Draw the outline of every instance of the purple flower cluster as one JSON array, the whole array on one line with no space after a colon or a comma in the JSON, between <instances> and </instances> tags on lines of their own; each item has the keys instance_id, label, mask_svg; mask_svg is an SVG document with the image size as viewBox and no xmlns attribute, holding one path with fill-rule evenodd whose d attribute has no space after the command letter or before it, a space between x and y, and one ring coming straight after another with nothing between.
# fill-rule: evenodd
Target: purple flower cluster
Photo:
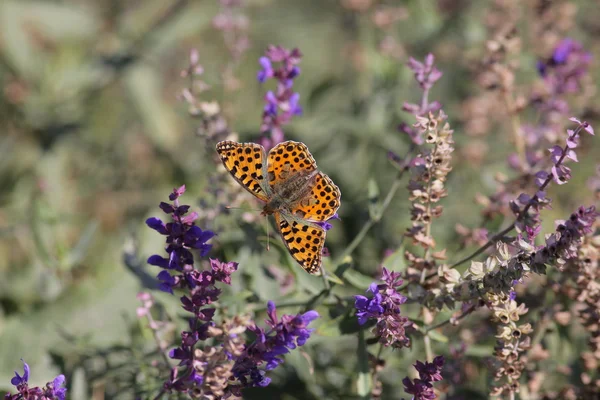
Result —
<instances>
[{"instance_id":1,"label":"purple flower cluster","mask_svg":"<svg viewBox=\"0 0 600 400\"><path fill-rule=\"evenodd\" d=\"M544 171L540 171L535 174L535 182L538 187L538 191L533 197L523 193L514 201L510 202L510 207L513 212L518 217L515 225L519 232L526 232L530 238L536 237L540 230L540 222L539 213L541 209L550 207L550 200L546 198L545 189L551 181L561 185L567 183L571 177L571 170L564 164L567 159L577 162L578 160L575 149L578 145L580 132L585 131L594 136L594 130L586 121L582 122L575 118L570 118L571 121L577 123L578 127L573 130L567 130L568 135L565 147L555 146L550 148L552 167L550 172Z\"/></svg>"},{"instance_id":2,"label":"purple flower cluster","mask_svg":"<svg viewBox=\"0 0 600 400\"><path fill-rule=\"evenodd\" d=\"M320 316L317 312L313 310L295 316L289 315L284 315L278 320L274 303L269 300L267 311L268 318L265 322L270 326L270 330L266 331L257 326L250 328L256 335L256 340L246 348L244 352L235 362L233 369L234 376L246 387L260 386L265 388L271 381L259 367L265 363L265 370L272 370L284 361L279 357L300 345L304 345L314 330L308 328L308 324Z\"/></svg>"},{"instance_id":3,"label":"purple flower cluster","mask_svg":"<svg viewBox=\"0 0 600 400\"><path fill-rule=\"evenodd\" d=\"M545 265L550 264L564 265L566 261L577 257L579 248L581 244L583 236L592 232L592 228L596 220L600 215L594 206L586 207L581 206L575 213L571 214L570 218L566 221L560 220L556 220L556 232L545 238L545 245L538 247L535 252L531 255L531 263L533 271L541 271L545 270Z\"/></svg>"},{"instance_id":4,"label":"purple flower cluster","mask_svg":"<svg viewBox=\"0 0 600 400\"><path fill-rule=\"evenodd\" d=\"M441 370L444 364L444 360L443 356L438 356L434 358L433 363L417 361L414 365L419 374L419 378L411 380L407 376L402 380L406 393L413 395L413 400L429 400L437 398L437 397L433 390L433 382L441 381L443 378L441 374Z\"/></svg>"},{"instance_id":5,"label":"purple flower cluster","mask_svg":"<svg viewBox=\"0 0 600 400\"><path fill-rule=\"evenodd\" d=\"M289 50L279 46L269 46L264 55L258 60L262 68L257 74L257 78L260 83L264 83L269 79L274 79L278 81L276 91L268 91L265 96L265 104L262 117L261 131L263 134L270 133L270 138L263 137L261 143L267 149L284 140L284 136L282 126L288 123L294 115L302 115L302 109L299 105L299 93L293 92L293 86L294 80L300 73L300 68L296 65L299 63L302 56L301 52L296 48ZM274 67L273 63L278 63L280 66Z\"/></svg>"},{"instance_id":6,"label":"purple flower cluster","mask_svg":"<svg viewBox=\"0 0 600 400\"><path fill-rule=\"evenodd\" d=\"M576 93L580 91L582 86L582 78L587 75L592 59L591 53L585 51L581 43L569 38L564 38L555 48L550 58L544 61L538 61L537 66L538 72L543 78L547 86L553 93L558 95L566 93Z\"/></svg>"},{"instance_id":7,"label":"purple flower cluster","mask_svg":"<svg viewBox=\"0 0 600 400\"><path fill-rule=\"evenodd\" d=\"M201 273L194 268L194 258L191 249L199 250L200 256L205 256L213 246L205 243L215 235L212 231L204 231L194 224L199 215L194 212L188 215L190 205L179 205L178 199L185 191L185 185L181 187L173 190L169 197L173 204L161 202L159 206L165 214L170 214L172 221L167 223L158 218L148 218L145 223L150 227L166 237L168 258L157 255L153 255L146 261L150 264L164 268L156 277L161 281L160 290L173 294L173 288L182 288L187 287L192 289L199 285L203 286L211 282L207 272ZM170 275L169 270L179 274Z\"/></svg>"},{"instance_id":8,"label":"purple flower cluster","mask_svg":"<svg viewBox=\"0 0 600 400\"><path fill-rule=\"evenodd\" d=\"M319 316L315 310L294 316L285 314L278 320L274 303L268 302L268 331L263 330L244 317L238 317L218 323L214 319L216 309L209 306L217 300L222 291L214 285L218 282L231 285L231 275L239 268L236 262L226 263L210 258L210 270L200 271L195 268L192 249L198 250L202 257L212 248L207 242L215 233L195 227L196 213L188 214L189 206L179 204L178 199L185 191L184 185L169 195L173 204L161 203L159 208L171 215L172 221L167 223L153 217L146 221L149 226L167 237L167 258L156 255L150 257L147 262L165 269L157 277L162 281L161 289L170 293L176 288L185 289L187 293L180 298L183 309L194 315L189 320L189 330L182 331L180 345L169 352L169 357L179 361L178 366L172 369L169 380L164 384L164 392L197 393L210 394L218 397L227 393L237 395L243 387L267 386L271 381L259 367L265 364L265 370L272 370L283 362L280 356L305 343L314 329L308 329L308 324ZM246 344L239 336L250 325L257 338L250 344ZM197 344L210 338L222 343L222 347L208 346L203 349ZM146 315L148 310L142 310L141 315Z\"/></svg>"},{"instance_id":9,"label":"purple flower cluster","mask_svg":"<svg viewBox=\"0 0 600 400\"><path fill-rule=\"evenodd\" d=\"M217 300L222 291L214 286L216 282L230 284L231 280L230 275L237 270L238 263L223 263L217 260L210 259L211 271L201 271L195 268L192 249L198 250L201 256L205 256L213 246L205 243L215 235L210 231L204 231L195 225L197 213L188 214L190 205L180 205L178 199L185 191L185 185L173 190L169 197L173 204L161 202L159 207L166 213L171 215L172 221L167 223L157 218L149 218L146 222L149 227L166 236L168 259L158 255L150 256L148 263L165 269L158 274L161 290L173 294L173 288L189 289L189 294L181 297L181 302L184 309L195 316L189 320L189 331L181 332L181 345L170 351L169 356L174 359L180 360L179 367L184 367L185 371L179 379L179 370L173 369L170 381L165 384L165 388L169 390L185 391L189 388L202 383L203 377L198 374L194 367L194 347L198 341L207 339L215 309L206 307Z\"/></svg>"},{"instance_id":10,"label":"purple flower cluster","mask_svg":"<svg viewBox=\"0 0 600 400\"><path fill-rule=\"evenodd\" d=\"M65 376L61 374L56 377L52 382L48 382L44 388L35 387L31 388L28 385L30 369L27 363L22 360L24 365L24 371L22 376L15 371L15 376L11 380L12 385L16 386L18 393L12 395L9 393L5 395L4 400L65 400L67 389L61 386L65 383Z\"/></svg>"},{"instance_id":11,"label":"purple flower cluster","mask_svg":"<svg viewBox=\"0 0 600 400\"><path fill-rule=\"evenodd\" d=\"M415 78L421 88L423 89L424 95L422 100L422 104L404 103L403 110L409 112L414 115L424 115L430 112L435 112L441 109L441 105L437 100L429 104L427 99L429 91L437 81L441 78L443 74L434 64L435 60L434 55L430 53L425 58L424 62L420 62L411 57L408 62L408 66L414 73ZM413 136L410 132L409 134L413 139Z\"/></svg>"},{"instance_id":12,"label":"purple flower cluster","mask_svg":"<svg viewBox=\"0 0 600 400\"><path fill-rule=\"evenodd\" d=\"M363 325L370 319L376 319L377 322L373 332L382 344L396 348L407 347L410 345L410 340L406 335L406 328L412 326L412 324L409 319L400 315L400 305L405 303L407 298L398 292L398 287L402 285L401 273L389 271L384 267L382 276L383 284L372 283L367 291L372 293L374 297L368 298L361 295L355 295L355 306L359 324Z\"/></svg>"}]
</instances>

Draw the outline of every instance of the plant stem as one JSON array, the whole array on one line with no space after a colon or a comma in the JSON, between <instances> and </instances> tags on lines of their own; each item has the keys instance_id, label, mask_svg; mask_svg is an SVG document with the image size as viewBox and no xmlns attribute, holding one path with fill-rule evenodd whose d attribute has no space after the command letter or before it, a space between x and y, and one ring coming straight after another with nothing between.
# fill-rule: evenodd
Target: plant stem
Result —
<instances>
[{"instance_id":1,"label":"plant stem","mask_svg":"<svg viewBox=\"0 0 600 400\"><path fill-rule=\"evenodd\" d=\"M465 317L474 311L475 311L476 307L477 306L473 305L469 308L459 316L455 318L450 318L435 325L426 328L425 330L425 334L426 334L430 331L437 329L446 325L452 321L457 321Z\"/></svg>"},{"instance_id":2,"label":"plant stem","mask_svg":"<svg viewBox=\"0 0 600 400\"><path fill-rule=\"evenodd\" d=\"M358 247L368 232L376 223L380 221L383 214L390 204L400 186L404 173L408 168L405 166L398 174L396 178L382 203L379 211L375 217L370 217L360 231L333 264L338 265ZM405 161L412 150L412 147L407 153L404 158Z\"/></svg>"},{"instance_id":3,"label":"plant stem","mask_svg":"<svg viewBox=\"0 0 600 400\"><path fill-rule=\"evenodd\" d=\"M425 334L424 337L424 344L426 355L427 362L432 362L433 360L433 353L431 345L431 340L428 334Z\"/></svg>"}]
</instances>

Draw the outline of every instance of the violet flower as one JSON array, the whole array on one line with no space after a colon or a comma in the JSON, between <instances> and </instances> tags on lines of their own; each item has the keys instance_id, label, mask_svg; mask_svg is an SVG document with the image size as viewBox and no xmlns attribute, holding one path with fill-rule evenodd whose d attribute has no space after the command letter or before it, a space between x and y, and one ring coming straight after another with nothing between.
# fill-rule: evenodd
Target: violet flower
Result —
<instances>
[{"instance_id":1,"label":"violet flower","mask_svg":"<svg viewBox=\"0 0 600 400\"><path fill-rule=\"evenodd\" d=\"M288 50L279 46L269 46L264 56L259 59L261 68L257 74L257 80L261 83L265 83L269 78L277 81L276 91L268 91L264 97L265 103L263 110L261 129L263 135L270 133L270 137L263 136L260 143L267 149L284 140L282 127L290 122L293 116L302 114L302 109L299 104L299 94L293 91L294 80L301 72L297 65L300 61L302 55L298 49Z\"/></svg>"},{"instance_id":2,"label":"violet flower","mask_svg":"<svg viewBox=\"0 0 600 400\"><path fill-rule=\"evenodd\" d=\"M410 340L406 335L406 328L413 326L409 319L400 315L400 305L405 303L407 298L399 293L397 288L402 285L401 273L390 271L383 267L382 279L385 283L381 284L372 283L367 291L373 294L373 298L369 298L359 295L355 295L355 305L359 324L363 325L370 319L376 319L377 322L373 332L380 342L386 346L391 346L396 348L407 347L410 345Z\"/></svg>"},{"instance_id":3,"label":"violet flower","mask_svg":"<svg viewBox=\"0 0 600 400\"><path fill-rule=\"evenodd\" d=\"M411 56L407 64L408 66L414 73L415 78L422 89L424 93L422 104L404 103L403 110L415 115L421 116L431 112L433 113L441 109L441 105L437 100L429 104L427 99L429 91L438 80L442 77L443 73L434 65L435 59L434 55L430 53L425 57L424 62L418 61ZM413 142L417 143L420 139L416 141L415 136L409 133Z\"/></svg>"},{"instance_id":4,"label":"violet flower","mask_svg":"<svg viewBox=\"0 0 600 400\"><path fill-rule=\"evenodd\" d=\"M269 300L267 310L268 319L264 322L271 328L267 331L257 326L250 328L256 335L256 340L246 348L243 354L237 359L233 368L233 375L246 387L267 386L271 381L259 367L264 366L265 370L272 370L283 362L280 356L299 346L304 345L314 330L308 328L308 324L320 316L317 312L312 310L295 316L289 315L283 315L280 321L277 317L275 304Z\"/></svg>"},{"instance_id":5,"label":"violet flower","mask_svg":"<svg viewBox=\"0 0 600 400\"><path fill-rule=\"evenodd\" d=\"M24 371L22 376L17 372L15 370L15 375L11 380L12 385L16 386L18 393L12 395L9 393L5 395L4 400L65 400L67 389L60 386L63 386L65 382L65 376L61 374L56 377L52 382L48 382L44 388L35 387L30 388L28 384L30 369L27 363L22 360L24 365Z\"/></svg>"},{"instance_id":6,"label":"violet flower","mask_svg":"<svg viewBox=\"0 0 600 400\"><path fill-rule=\"evenodd\" d=\"M536 235L539 231L540 218L539 214L542 209L550 207L550 200L546 198L545 188L553 181L560 185L567 183L571 177L571 170L565 164L566 160L578 161L575 150L579 142L579 136L582 131L586 131L589 135L594 135L594 130L587 122L579 120L575 118L570 118L570 121L577 123L578 127L574 130L568 129L565 147L555 146L549 149L552 165L550 172L544 171L540 171L535 174L535 182L539 189L533 197L523 193L515 200L509 203L510 208L517 217L515 224L516 228L519 233L526 232L531 236L532 233Z\"/></svg>"},{"instance_id":7,"label":"violet flower","mask_svg":"<svg viewBox=\"0 0 600 400\"><path fill-rule=\"evenodd\" d=\"M565 93L576 93L581 90L583 77L588 74L592 59L591 53L585 51L581 43L569 38L565 38L556 46L551 57L544 61L538 61L537 68L539 73L552 93L559 95Z\"/></svg>"},{"instance_id":8,"label":"violet flower","mask_svg":"<svg viewBox=\"0 0 600 400\"><path fill-rule=\"evenodd\" d=\"M173 288L186 289L187 293L180 298L182 308L194 315L188 320L189 330L181 332L181 345L169 351L169 357L179 361L178 368L172 370L171 379L165 383L165 390L170 391L186 392L202 384L204 378L196 372L195 366L194 349L198 341L207 339L209 330L214 324L212 320L216 310L209 306L217 300L222 291L214 285L218 282L231 284L231 274L237 270L238 264L234 262L226 263L210 259L211 270L201 271L195 268L192 249L198 250L201 256L205 256L213 245L205 243L215 235L212 231L204 231L195 225L196 213L188 214L190 205L180 205L178 199L185 191L185 185L173 190L169 197L173 204L162 202L159 207L166 213L171 215L172 221L165 223L157 218L150 218L146 221L147 225L166 237L168 259L155 254L148 259L148 263L165 269L158 274L160 289L173 294Z\"/></svg>"},{"instance_id":9,"label":"violet flower","mask_svg":"<svg viewBox=\"0 0 600 400\"><path fill-rule=\"evenodd\" d=\"M444 360L443 356L436 356L432 363L418 361L413 365L419 374L419 378L411 380L406 376L403 381L405 392L413 395L413 400L431 400L437 398L433 389L433 382L441 381L443 378L441 374L441 370L444 364Z\"/></svg>"},{"instance_id":10,"label":"violet flower","mask_svg":"<svg viewBox=\"0 0 600 400\"><path fill-rule=\"evenodd\" d=\"M163 291L173 294L173 287L186 287L193 288L198 285L206 284L206 276L193 268L194 260L192 249L198 250L201 256L205 256L213 246L207 243L215 234L210 231L204 231L195 225L195 221L198 217L197 213L188 214L190 205L179 205L178 199L185 191L185 185L173 190L169 197L173 204L161 202L159 206L165 214L170 214L172 221L167 223L158 218L147 218L146 223L149 227L166 236L168 259L156 254L148 258L147 263L166 269L156 276L161 282L159 287ZM168 270L179 272L178 276L171 276Z\"/></svg>"}]
</instances>

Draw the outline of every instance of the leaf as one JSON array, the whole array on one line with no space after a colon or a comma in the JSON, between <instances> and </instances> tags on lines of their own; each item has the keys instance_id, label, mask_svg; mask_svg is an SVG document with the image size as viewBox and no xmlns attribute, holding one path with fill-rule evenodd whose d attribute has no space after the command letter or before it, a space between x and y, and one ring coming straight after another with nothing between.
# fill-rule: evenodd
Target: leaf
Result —
<instances>
[{"instance_id":1,"label":"leaf","mask_svg":"<svg viewBox=\"0 0 600 400\"><path fill-rule=\"evenodd\" d=\"M98 21L90 14L86 13L83 8L68 4L59 4L55 2L3 0L0 4L0 36L11 40L3 40L3 52L17 71L28 78L35 78L43 69L40 64L45 54L39 51L39 45L36 41L36 37L43 37L45 41L54 42L69 40L77 40L94 39L99 27Z\"/></svg>"},{"instance_id":2,"label":"leaf","mask_svg":"<svg viewBox=\"0 0 600 400\"><path fill-rule=\"evenodd\" d=\"M400 246L400 247L387 257L384 260L382 266L389 270L396 271L401 271L405 270L406 266L406 261L404 255L404 246Z\"/></svg>"},{"instance_id":3,"label":"leaf","mask_svg":"<svg viewBox=\"0 0 600 400\"><path fill-rule=\"evenodd\" d=\"M331 88L335 87L338 83L335 78L328 78L323 80L319 83L314 86L310 92L307 99L306 103L311 110L316 109L320 100L329 92Z\"/></svg>"},{"instance_id":4,"label":"leaf","mask_svg":"<svg viewBox=\"0 0 600 400\"><path fill-rule=\"evenodd\" d=\"M374 326L375 326L376 322L374 319L369 320L363 325L359 325L357 316L353 314L348 314L340 321L339 326L339 330L341 334L353 334L362 330L368 330Z\"/></svg>"},{"instance_id":5,"label":"leaf","mask_svg":"<svg viewBox=\"0 0 600 400\"><path fill-rule=\"evenodd\" d=\"M448 343L449 340L447 336L444 335L436 330L432 330L427 333L427 335L433 340L442 343Z\"/></svg>"},{"instance_id":6,"label":"leaf","mask_svg":"<svg viewBox=\"0 0 600 400\"><path fill-rule=\"evenodd\" d=\"M70 251L62 262L61 267L66 270L69 270L78 265L84 258L92 242L95 233L99 225L97 221L91 221L87 225L83 231L79 240L75 246Z\"/></svg>"},{"instance_id":7,"label":"leaf","mask_svg":"<svg viewBox=\"0 0 600 400\"><path fill-rule=\"evenodd\" d=\"M343 277L346 281L356 288L361 290L366 291L374 279L359 272L353 269L348 269Z\"/></svg>"},{"instance_id":8,"label":"leaf","mask_svg":"<svg viewBox=\"0 0 600 400\"><path fill-rule=\"evenodd\" d=\"M125 81L129 92L144 125L144 130L149 136L154 144L161 149L165 149L175 153L181 150L176 147L179 139L183 133L182 129L178 129L178 122L172 108L163 99L162 88L163 84L160 76L156 70L144 64L138 64L129 68L125 75Z\"/></svg>"},{"instance_id":9,"label":"leaf","mask_svg":"<svg viewBox=\"0 0 600 400\"><path fill-rule=\"evenodd\" d=\"M369 370L369 366L368 353L364 335L364 330L360 330L358 334L358 368L357 391L358 395L365 399L369 399L371 394L372 380L371 375Z\"/></svg>"}]
</instances>

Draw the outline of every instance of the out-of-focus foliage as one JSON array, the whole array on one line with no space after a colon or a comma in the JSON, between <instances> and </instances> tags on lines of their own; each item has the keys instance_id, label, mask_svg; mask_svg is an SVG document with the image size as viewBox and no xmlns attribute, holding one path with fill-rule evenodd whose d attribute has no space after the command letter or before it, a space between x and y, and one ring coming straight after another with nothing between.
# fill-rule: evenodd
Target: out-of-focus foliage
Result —
<instances>
[{"instance_id":1,"label":"out-of-focus foliage","mask_svg":"<svg viewBox=\"0 0 600 400\"><path fill-rule=\"evenodd\" d=\"M188 83L179 73L187 67L190 49L197 48L208 88L201 99L218 101L230 126L242 142L258 140L265 88L257 82L258 59L270 43L302 50L301 74L294 83L305 113L284 129L286 138L306 142L322 170L342 189L341 219L327 235L330 268L376 210L398 173L387 157L388 150L403 155L410 146L408 137L396 129L401 122L414 123L414 117L401 109L404 102L419 102L419 90L405 61L432 53L444 74L429 96L441 102L453 128L456 151L448 180L444 214L432 228L440 249L446 248L454 261L470 253L456 242L456 223L475 228L482 222L475 195L493 193L497 173L513 174L504 161L514 148L501 110L490 110L490 126L481 137L466 134L464 127L472 121L468 101L484 91L473 77L486 49L487 27L500 1L246 0L243 11L248 20L249 49L233 62L224 33L213 25L220 6L217 0L60 0L56 1L2 0L0 4L0 319L0 389L6 389L22 358L28 361L40 384L65 372L71 398L132 398L157 388L135 385L154 371L141 369L154 346L151 335L135 316L137 291L155 288L156 270L144 262L165 244L143 224L173 187L186 184L191 205L201 210L202 228L216 231L214 254L241 266L231 291L224 294L232 311L241 311L247 303L299 304L295 311L320 290L320 279L306 274L290 260L278 236L266 252L265 223L254 211L224 209L218 196L225 184L229 192L241 191L232 180L214 180L220 168L212 142L200 133L200 119L191 117L179 93ZM319 310L324 317L306 348L289 354L268 388L249 392L249 398L366 398L370 392L367 350L363 340L358 344L356 319L345 310L331 306ZM383 215L355 250L338 296L362 294L384 266L397 270L405 268L401 238L410 223L410 205L404 183ZM596 201L585 183L593 176L600 149L600 141L584 137L568 188L553 186L547 196L554 198L553 209L544 211L544 231L553 231L552 221L568 216L579 205ZM582 0L563 3L570 22L556 33L577 39L594 55L590 81L599 81L600 13L596 3ZM471 343L464 359L473 370L493 354L494 330L483 312L469 317L473 330L461 331L466 337L449 339L453 327L434 338L435 353L445 355L462 340ZM531 22L535 8L546 1L530 0L514 7L522 11L517 27L523 40L516 87L539 80L535 61L548 56L552 49L537 41ZM384 351L388 361L381 373L383 398L398 399L403 396L401 380L422 352L422 343L415 339L412 350ZM566 366L576 361L587 340L575 324L571 326L552 325L545 347ZM598 96L592 88L584 97L574 98L572 112L598 127ZM465 399L486 398L490 375L472 370L473 380L459 388ZM179 315L178 297L157 292L165 316ZM553 390L570 380L569 373L558 372L555 380L544 383ZM239 193L245 207L255 209L259 205L247 193ZM543 296L531 281L523 297ZM420 320L417 306L407 304L405 314ZM495 219L486 227L494 233L505 220ZM285 289L285 273L297 280L292 289ZM115 375L125 376L130 385L116 386ZM391 17L376 12L400 6Z\"/></svg>"}]
</instances>

